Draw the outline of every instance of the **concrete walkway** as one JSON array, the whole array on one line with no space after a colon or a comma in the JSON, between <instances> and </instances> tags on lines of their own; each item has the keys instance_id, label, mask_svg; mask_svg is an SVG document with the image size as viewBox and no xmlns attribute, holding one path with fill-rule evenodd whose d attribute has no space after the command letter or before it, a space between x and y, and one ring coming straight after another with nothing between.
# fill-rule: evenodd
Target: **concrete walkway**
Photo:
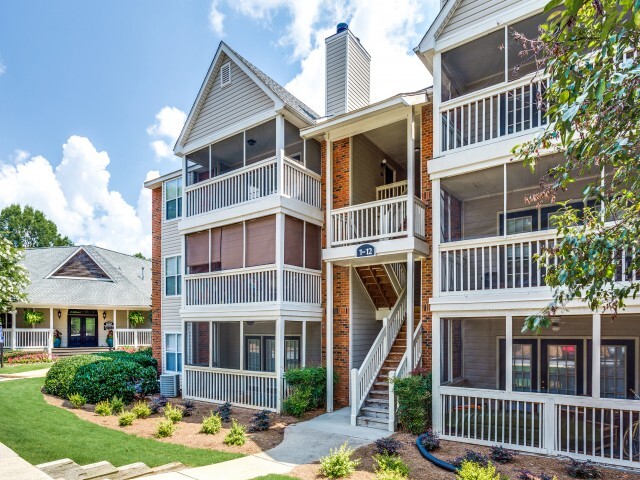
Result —
<instances>
[{"instance_id":1,"label":"concrete walkway","mask_svg":"<svg viewBox=\"0 0 640 480\"><path fill-rule=\"evenodd\" d=\"M347 441L352 449L369 444L380 438L387 436L390 432L364 427L351 427L350 422L350 408L345 408L332 413L324 414L311 420L288 426L285 430L284 440L280 445L268 451L226 462L148 477L155 480L211 480L248 480L268 474L286 474L299 465L312 463L327 455L332 448L337 448Z\"/></svg>"},{"instance_id":2,"label":"concrete walkway","mask_svg":"<svg viewBox=\"0 0 640 480\"><path fill-rule=\"evenodd\" d=\"M46 368L35 370L18 373L10 374L3 374L0 368L0 381L6 380L32 378L45 377L50 367Z\"/></svg>"},{"instance_id":3,"label":"concrete walkway","mask_svg":"<svg viewBox=\"0 0 640 480\"><path fill-rule=\"evenodd\" d=\"M52 478L25 460L20 457L12 450L0 443L0 479L23 480L51 480Z\"/></svg>"}]
</instances>

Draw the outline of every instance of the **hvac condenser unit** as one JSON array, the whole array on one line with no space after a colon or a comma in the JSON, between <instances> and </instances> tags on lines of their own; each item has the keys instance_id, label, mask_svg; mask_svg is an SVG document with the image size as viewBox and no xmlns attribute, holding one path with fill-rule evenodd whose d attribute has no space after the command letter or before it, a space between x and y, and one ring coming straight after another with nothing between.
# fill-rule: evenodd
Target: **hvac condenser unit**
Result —
<instances>
[{"instance_id":1,"label":"hvac condenser unit","mask_svg":"<svg viewBox=\"0 0 640 480\"><path fill-rule=\"evenodd\" d=\"M160 393L167 397L177 397L179 392L180 384L180 377L178 373L166 373L161 375L160 376Z\"/></svg>"}]
</instances>

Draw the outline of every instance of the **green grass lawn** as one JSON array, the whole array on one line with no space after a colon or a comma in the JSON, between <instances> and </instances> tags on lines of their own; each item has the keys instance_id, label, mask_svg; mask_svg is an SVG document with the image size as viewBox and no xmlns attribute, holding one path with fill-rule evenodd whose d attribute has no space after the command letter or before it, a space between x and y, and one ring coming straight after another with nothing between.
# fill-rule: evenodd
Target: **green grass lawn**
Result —
<instances>
[{"instance_id":1,"label":"green grass lawn","mask_svg":"<svg viewBox=\"0 0 640 480\"><path fill-rule=\"evenodd\" d=\"M42 397L40 390L44 382L44 378L36 378L0 382L0 410L2 417L0 424L0 441L16 452L30 463L38 464L68 457L81 465L107 460L115 466L120 466L136 462L143 462L151 467L177 461L189 466L201 466L233 459L243 455L187 447L135 436L94 424L80 419L73 413L46 403Z\"/></svg>"},{"instance_id":2,"label":"green grass lawn","mask_svg":"<svg viewBox=\"0 0 640 480\"><path fill-rule=\"evenodd\" d=\"M48 363L26 364L20 364L10 365L5 363L3 368L0 368L0 374L10 374L26 372L31 371L38 370L51 367L54 363Z\"/></svg>"}]
</instances>

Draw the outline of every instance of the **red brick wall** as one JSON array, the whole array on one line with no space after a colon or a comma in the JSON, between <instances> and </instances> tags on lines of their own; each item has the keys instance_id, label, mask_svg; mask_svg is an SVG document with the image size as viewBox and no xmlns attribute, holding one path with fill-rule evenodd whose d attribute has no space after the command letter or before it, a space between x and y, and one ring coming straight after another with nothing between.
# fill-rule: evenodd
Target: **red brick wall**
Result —
<instances>
[{"instance_id":1,"label":"red brick wall","mask_svg":"<svg viewBox=\"0 0 640 480\"><path fill-rule=\"evenodd\" d=\"M161 185L152 191L152 294L151 298L152 304L152 350L153 356L157 359L159 372L162 372L162 343L161 320L162 280L162 253L161 249L162 219L162 210L163 204L162 187Z\"/></svg>"},{"instance_id":2,"label":"red brick wall","mask_svg":"<svg viewBox=\"0 0 640 480\"><path fill-rule=\"evenodd\" d=\"M421 199L426 205L426 241L429 246L433 245L432 224L432 188L427 167L428 160L433 159L433 108L430 103L422 107L421 122L421 180L422 186ZM424 368L430 371L432 367L432 316L429 304L429 300L433 293L433 277L432 273L433 261L431 251L427 257L421 261L422 284L422 298L421 313L423 325L422 364Z\"/></svg>"}]
</instances>

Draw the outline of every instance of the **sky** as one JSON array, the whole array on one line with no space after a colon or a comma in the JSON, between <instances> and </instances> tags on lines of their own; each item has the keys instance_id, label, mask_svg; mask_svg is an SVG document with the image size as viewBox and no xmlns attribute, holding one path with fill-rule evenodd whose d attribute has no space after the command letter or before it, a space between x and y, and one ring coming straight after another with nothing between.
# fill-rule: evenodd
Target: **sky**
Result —
<instances>
[{"instance_id":1,"label":"sky","mask_svg":"<svg viewBox=\"0 0 640 480\"><path fill-rule=\"evenodd\" d=\"M434 19L441 0L113 0L105 1L67 0L0 0L0 209L12 203L28 204L42 211L57 224L60 232L79 244L92 244L128 253L151 253L151 195L142 182L181 167L171 150L194 101L220 40L224 41L314 109L324 115L324 39L335 32L336 24L345 20L371 55L371 101L377 101L400 92L413 91L432 84L431 76L412 51Z\"/></svg>"}]
</instances>

